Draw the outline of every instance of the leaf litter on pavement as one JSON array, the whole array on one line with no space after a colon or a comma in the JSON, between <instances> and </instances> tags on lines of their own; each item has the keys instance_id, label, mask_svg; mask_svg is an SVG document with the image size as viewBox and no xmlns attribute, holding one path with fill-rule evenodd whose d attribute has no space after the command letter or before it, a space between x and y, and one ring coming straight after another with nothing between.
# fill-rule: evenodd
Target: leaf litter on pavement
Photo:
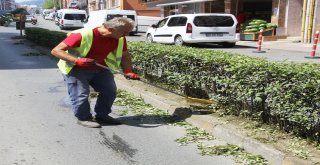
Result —
<instances>
[{"instance_id":1,"label":"leaf litter on pavement","mask_svg":"<svg viewBox=\"0 0 320 165\"><path fill-rule=\"evenodd\" d=\"M233 156L236 162L243 164L254 165L265 165L269 162L261 156L252 154L247 152L242 148L238 146L230 144L222 145L210 145L205 142L215 139L215 138L203 129L195 127L181 119L175 116L170 115L166 112L162 110L155 108L151 105L144 102L144 100L140 97L136 97L123 90L118 90L117 97L114 104L118 106L122 106L129 107L119 111L121 115L126 115L131 112L143 120L155 120L160 121L169 125L175 126L179 126L185 128L186 132L185 136L174 140L182 146L192 143L196 144L200 155L216 155ZM93 93L89 96L92 98L96 97L97 93Z\"/></svg>"}]
</instances>

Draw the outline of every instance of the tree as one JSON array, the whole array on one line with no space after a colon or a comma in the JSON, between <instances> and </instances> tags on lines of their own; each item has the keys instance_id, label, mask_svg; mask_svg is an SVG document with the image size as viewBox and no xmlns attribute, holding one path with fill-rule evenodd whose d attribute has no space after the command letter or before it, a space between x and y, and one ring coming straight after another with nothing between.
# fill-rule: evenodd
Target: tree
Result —
<instances>
[{"instance_id":1,"label":"tree","mask_svg":"<svg viewBox=\"0 0 320 165\"><path fill-rule=\"evenodd\" d=\"M44 5L43 3L43 8L46 9L61 9L59 8L63 5L61 3L63 2L60 0L45 0Z\"/></svg>"}]
</instances>

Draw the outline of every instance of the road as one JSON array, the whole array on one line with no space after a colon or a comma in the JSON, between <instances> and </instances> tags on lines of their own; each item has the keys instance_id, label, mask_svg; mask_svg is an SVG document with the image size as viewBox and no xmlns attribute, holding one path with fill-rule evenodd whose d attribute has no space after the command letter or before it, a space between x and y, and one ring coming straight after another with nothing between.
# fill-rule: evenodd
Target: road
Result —
<instances>
[{"instance_id":1,"label":"road","mask_svg":"<svg viewBox=\"0 0 320 165\"><path fill-rule=\"evenodd\" d=\"M56 66L56 60L50 56L50 50L39 49L36 45L19 38L20 32L16 29L13 24L8 27L0 26L0 87L0 105L1 109L0 122L0 165L16 164L31 165L86 165L90 164L99 165L126 165L130 164L147 165L153 164L158 165L178 164L185 165L202 164L200 165L219 164L227 165L236 164L231 157L217 156L201 156L195 145L180 146L173 140L185 136L185 130L181 127L176 127L160 123L143 123L131 115L119 116L116 105L112 115L121 119L125 124L118 126L104 126L98 129L89 129L76 124L76 120L65 101L67 91L61 75ZM42 22L40 19L38 25L53 26L48 22ZM26 26L33 26L31 23ZM216 140L222 143L224 141Z\"/></svg>"}]
</instances>

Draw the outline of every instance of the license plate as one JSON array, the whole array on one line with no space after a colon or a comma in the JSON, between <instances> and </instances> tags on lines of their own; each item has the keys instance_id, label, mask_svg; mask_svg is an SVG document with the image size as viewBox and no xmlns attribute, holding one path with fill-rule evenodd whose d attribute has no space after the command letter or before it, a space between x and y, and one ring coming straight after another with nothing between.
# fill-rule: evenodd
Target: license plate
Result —
<instances>
[{"instance_id":1,"label":"license plate","mask_svg":"<svg viewBox=\"0 0 320 165\"><path fill-rule=\"evenodd\" d=\"M204 35L206 35L206 37L223 37L223 34L221 33L208 33Z\"/></svg>"}]
</instances>

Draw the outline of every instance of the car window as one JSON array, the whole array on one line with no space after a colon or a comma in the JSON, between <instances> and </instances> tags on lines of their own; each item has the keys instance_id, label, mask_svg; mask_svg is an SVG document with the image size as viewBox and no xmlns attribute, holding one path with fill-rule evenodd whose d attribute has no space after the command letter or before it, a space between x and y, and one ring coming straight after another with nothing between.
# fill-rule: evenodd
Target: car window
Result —
<instances>
[{"instance_id":1,"label":"car window","mask_svg":"<svg viewBox=\"0 0 320 165\"><path fill-rule=\"evenodd\" d=\"M64 19L69 20L84 20L85 18L85 14L65 14Z\"/></svg>"},{"instance_id":2,"label":"car window","mask_svg":"<svg viewBox=\"0 0 320 165\"><path fill-rule=\"evenodd\" d=\"M135 20L135 16L133 15L129 15L115 14L108 14L106 20L108 21L116 17L126 17L132 19L134 22Z\"/></svg>"},{"instance_id":3,"label":"car window","mask_svg":"<svg viewBox=\"0 0 320 165\"><path fill-rule=\"evenodd\" d=\"M173 17L169 20L168 25L168 27L177 26L185 26L187 21L187 17Z\"/></svg>"},{"instance_id":4,"label":"car window","mask_svg":"<svg viewBox=\"0 0 320 165\"><path fill-rule=\"evenodd\" d=\"M169 18L166 18L162 20L157 23L157 28L163 27L166 23L168 19Z\"/></svg>"},{"instance_id":5,"label":"car window","mask_svg":"<svg viewBox=\"0 0 320 165\"><path fill-rule=\"evenodd\" d=\"M194 19L193 24L194 22L195 26L204 27L230 27L234 25L234 20L229 16L196 16Z\"/></svg>"}]
</instances>

